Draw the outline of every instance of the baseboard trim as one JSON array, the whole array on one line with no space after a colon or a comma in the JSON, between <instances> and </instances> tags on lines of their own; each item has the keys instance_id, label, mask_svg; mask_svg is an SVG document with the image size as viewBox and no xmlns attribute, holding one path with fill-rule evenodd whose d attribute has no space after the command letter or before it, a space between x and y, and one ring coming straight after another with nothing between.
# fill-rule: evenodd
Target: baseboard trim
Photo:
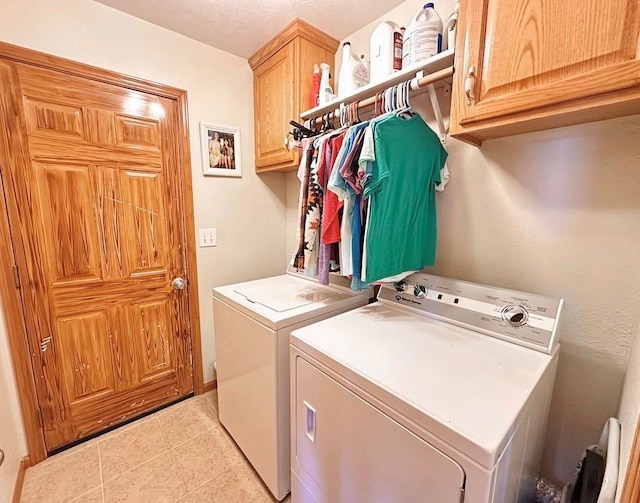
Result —
<instances>
[{"instance_id":1,"label":"baseboard trim","mask_svg":"<svg viewBox=\"0 0 640 503\"><path fill-rule=\"evenodd\" d=\"M213 390L217 388L217 381L215 378L214 380L204 383L204 391L205 393Z\"/></svg>"},{"instance_id":2,"label":"baseboard trim","mask_svg":"<svg viewBox=\"0 0 640 503\"><path fill-rule=\"evenodd\" d=\"M26 471L31 465L29 456L25 456L21 461L19 466L19 470L17 475L13 494L12 503L18 503L20 502L23 485Z\"/></svg>"}]
</instances>

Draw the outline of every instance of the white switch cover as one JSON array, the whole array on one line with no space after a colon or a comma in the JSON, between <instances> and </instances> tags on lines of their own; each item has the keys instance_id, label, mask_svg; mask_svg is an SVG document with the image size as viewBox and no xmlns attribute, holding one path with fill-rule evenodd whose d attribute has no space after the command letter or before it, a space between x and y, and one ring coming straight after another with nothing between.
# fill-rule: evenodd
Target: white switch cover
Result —
<instances>
[{"instance_id":1,"label":"white switch cover","mask_svg":"<svg viewBox=\"0 0 640 503\"><path fill-rule=\"evenodd\" d=\"M217 246L217 237L215 228L208 228L204 229L200 228L199 231L199 247L212 247Z\"/></svg>"}]
</instances>

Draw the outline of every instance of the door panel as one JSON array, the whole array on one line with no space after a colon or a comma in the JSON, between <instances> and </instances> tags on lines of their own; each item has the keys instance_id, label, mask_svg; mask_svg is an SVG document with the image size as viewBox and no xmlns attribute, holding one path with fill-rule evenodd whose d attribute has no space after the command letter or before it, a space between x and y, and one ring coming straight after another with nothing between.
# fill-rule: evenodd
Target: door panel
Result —
<instances>
[{"instance_id":1,"label":"door panel","mask_svg":"<svg viewBox=\"0 0 640 503\"><path fill-rule=\"evenodd\" d=\"M37 192L41 209L40 221L49 263L49 270L54 284L63 281L93 279L98 281L101 277L101 263L99 255L98 236L92 198L87 197L92 191L89 175L89 167L57 164L34 163L38 188Z\"/></svg>"},{"instance_id":2,"label":"door panel","mask_svg":"<svg viewBox=\"0 0 640 503\"><path fill-rule=\"evenodd\" d=\"M0 122L5 125L3 159L7 169L13 212L14 241L21 258L22 296L47 449L52 450L192 392L193 388L188 290L172 291L171 281L177 274L187 278L183 213L177 137L177 101L41 68L0 61Z\"/></svg>"},{"instance_id":3,"label":"door panel","mask_svg":"<svg viewBox=\"0 0 640 503\"><path fill-rule=\"evenodd\" d=\"M138 344L138 364L141 380L172 369L172 356L174 352L170 335L174 330L172 326L169 307L166 300L148 302L132 306L133 330L140 333L141 337L137 338Z\"/></svg>"},{"instance_id":4,"label":"door panel","mask_svg":"<svg viewBox=\"0 0 640 503\"><path fill-rule=\"evenodd\" d=\"M27 99L26 102L27 126L30 134L53 135L65 134L71 136L76 136L80 138L84 138L83 113L81 108L61 105L33 100Z\"/></svg>"},{"instance_id":5,"label":"door panel","mask_svg":"<svg viewBox=\"0 0 640 503\"><path fill-rule=\"evenodd\" d=\"M126 252L131 275L154 271L168 271L168 259L167 238L165 228L165 210L162 190L164 183L163 177L158 173L153 173L138 171L121 171L123 194L126 202L125 209L126 235L128 235Z\"/></svg>"},{"instance_id":6,"label":"door panel","mask_svg":"<svg viewBox=\"0 0 640 503\"><path fill-rule=\"evenodd\" d=\"M63 364L64 381L66 385L68 398L71 405L78 401L99 393L113 391L113 374L111 370L111 355L108 332L106 313L102 311L95 313L89 313L78 316L58 319L57 328L60 344L60 353L64 355Z\"/></svg>"}]
</instances>

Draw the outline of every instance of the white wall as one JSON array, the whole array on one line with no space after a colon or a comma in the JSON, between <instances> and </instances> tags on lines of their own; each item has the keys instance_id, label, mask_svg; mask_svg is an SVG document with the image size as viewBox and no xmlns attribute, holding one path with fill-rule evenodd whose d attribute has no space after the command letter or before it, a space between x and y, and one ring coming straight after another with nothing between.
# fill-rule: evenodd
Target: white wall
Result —
<instances>
[{"instance_id":1,"label":"white wall","mask_svg":"<svg viewBox=\"0 0 640 503\"><path fill-rule=\"evenodd\" d=\"M4 451L5 461L0 467L0 501L5 502L11 501L16 479L19 469L20 461L27 453L25 438L19 411L19 406L16 391L15 380L6 337L6 328L3 316L0 309L0 449Z\"/></svg>"},{"instance_id":2,"label":"white wall","mask_svg":"<svg viewBox=\"0 0 640 503\"><path fill-rule=\"evenodd\" d=\"M439 240L436 265L432 270L437 274L566 299L567 303L561 336L561 353L545 446L542 473L558 481L568 481L583 449L597 440L607 417L616 415L631 340L640 316L640 162L640 115L624 118L489 141L479 149L451 139L447 142L451 180L444 194L438 195ZM348 37L356 53L368 53L368 41L372 29L381 21L388 19L406 25L421 3L408 0L378 20ZM297 180L291 174L287 180L287 228L295 230ZM454 2L442 1L436 4L442 18L448 17ZM291 230L287 236L289 250L295 246L295 233ZM638 391L628 393L630 402L638 408ZM426 94L421 96L420 111L428 110Z\"/></svg>"},{"instance_id":3,"label":"white wall","mask_svg":"<svg viewBox=\"0 0 640 503\"><path fill-rule=\"evenodd\" d=\"M640 418L640 326L635 336L628 362L618 417L621 423L621 445L619 486L616 501L620 501L621 492L625 478L626 472L629 462L637 425Z\"/></svg>"}]
</instances>

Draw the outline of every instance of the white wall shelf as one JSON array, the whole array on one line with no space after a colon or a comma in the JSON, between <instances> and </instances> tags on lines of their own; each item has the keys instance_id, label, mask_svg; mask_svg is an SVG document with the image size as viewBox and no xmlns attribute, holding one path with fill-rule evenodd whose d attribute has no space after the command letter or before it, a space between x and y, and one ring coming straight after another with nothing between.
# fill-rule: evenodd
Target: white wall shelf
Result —
<instances>
[{"instance_id":1,"label":"white wall shelf","mask_svg":"<svg viewBox=\"0 0 640 503\"><path fill-rule=\"evenodd\" d=\"M377 93L405 81L412 79L421 71L426 75L448 68L453 66L454 58L454 49L449 49L438 54L428 59L415 64L392 74L382 81L366 85L343 97L337 98L323 105L315 107L302 113L300 117L304 120L318 117L329 112L333 112L339 107L341 103L351 103L355 101L359 101L373 96Z\"/></svg>"}]
</instances>

